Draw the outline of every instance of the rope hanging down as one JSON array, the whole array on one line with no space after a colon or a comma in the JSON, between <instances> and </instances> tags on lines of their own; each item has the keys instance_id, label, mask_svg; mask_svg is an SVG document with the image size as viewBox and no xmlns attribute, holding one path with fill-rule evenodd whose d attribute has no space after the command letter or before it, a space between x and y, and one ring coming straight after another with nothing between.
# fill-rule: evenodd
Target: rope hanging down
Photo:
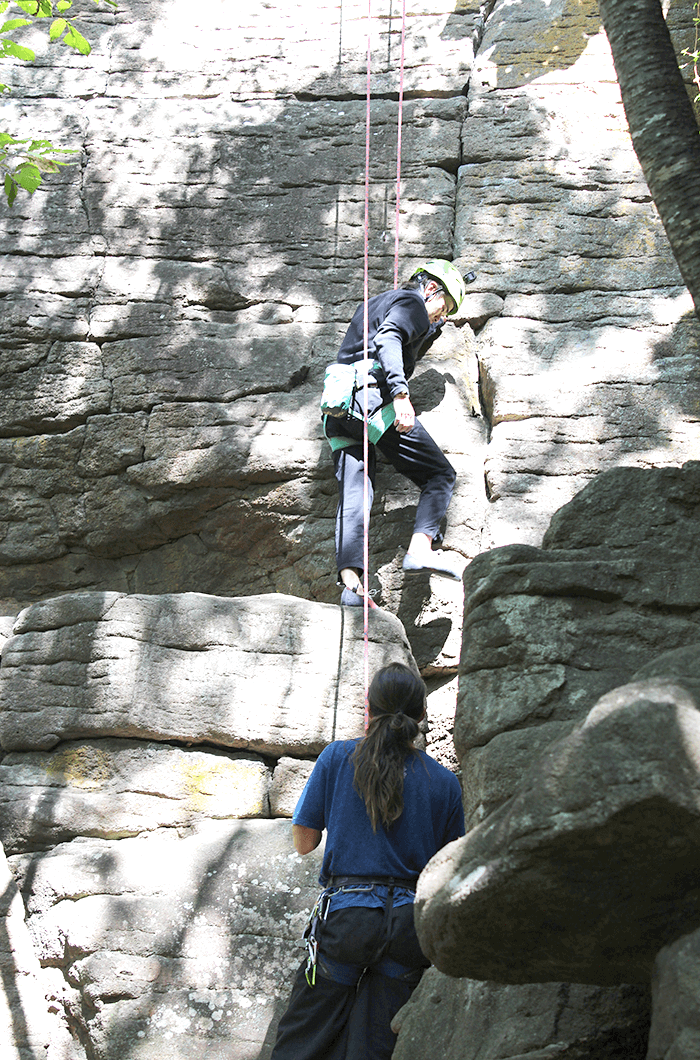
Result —
<instances>
[{"instance_id":1,"label":"rope hanging down","mask_svg":"<svg viewBox=\"0 0 700 1060\"><path fill-rule=\"evenodd\" d=\"M369 481L368 398L369 390L368 305L369 301L370 155L371 101L371 33L372 23L371 0L367 1L366 117L365 122L365 187L364 210L363 353L364 407L363 436L363 515L363 602L364 624L364 726L366 731L369 724L368 690L369 686L369 524L370 507L369 502ZM394 250L394 288L398 288L401 156L405 50L406 2L402 0L401 52L399 78L397 146L395 231Z\"/></svg>"}]
</instances>

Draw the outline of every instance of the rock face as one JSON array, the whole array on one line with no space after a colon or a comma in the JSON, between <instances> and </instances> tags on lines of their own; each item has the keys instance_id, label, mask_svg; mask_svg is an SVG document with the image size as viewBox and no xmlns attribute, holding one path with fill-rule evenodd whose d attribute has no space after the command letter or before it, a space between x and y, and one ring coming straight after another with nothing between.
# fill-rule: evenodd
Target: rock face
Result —
<instances>
[{"instance_id":1,"label":"rock face","mask_svg":"<svg viewBox=\"0 0 700 1060\"><path fill-rule=\"evenodd\" d=\"M5 871L0 1024L16 1051L7 1060L93 1060L189 1058L194 1054L238 1060L269 1056L291 977L304 953L299 940L316 893L322 849L302 859L294 852L289 818L319 750L332 739L360 735L363 730L363 612L276 595L235 599L192 594L158 597L92 592L54 598L24 610L4 646L1 671L3 756L0 762L0 823ZM371 671L393 659L415 667L403 626L394 616L380 610L370 612L369 661Z\"/></svg>"},{"instance_id":2,"label":"rock face","mask_svg":"<svg viewBox=\"0 0 700 1060\"><path fill-rule=\"evenodd\" d=\"M671 1055L681 1060L689 1060L697 1052L700 1039L700 1022L698 1016L698 976L700 967L697 931L680 939L660 951L656 958L652 981L654 1005L654 1015L649 1036L648 1060L660 1060Z\"/></svg>"},{"instance_id":3,"label":"rock face","mask_svg":"<svg viewBox=\"0 0 700 1060\"><path fill-rule=\"evenodd\" d=\"M528 987L479 985L480 1006L534 1006L544 1042L549 988L536 982L561 978L585 983L640 982L634 1027L626 1019L613 989L605 992L611 1007L589 1027L593 1038L609 1019L620 1056L645 1058L646 987L658 952L674 951L672 939L693 931L697 921L698 695L700 464L674 469L620 469L600 476L554 516L541 549L513 545L478 557L467 569L465 633L455 731L472 831L435 861L422 878L425 942L442 968L475 978L529 983ZM476 997L477 988L458 987L435 971L435 987L445 1011L460 1013L444 1022L445 1047L463 1060L477 1059L459 1032L480 1011L462 1008L462 999ZM406 1006L400 1039L410 1035L407 1056L428 1044L422 1027L432 1009L422 991ZM656 1004L653 1020L665 1050L694 1024L681 1000L677 1011ZM493 1056L530 1055L526 1048L509 1050L496 1043ZM592 1059L607 1055L600 1042L581 1047ZM558 1039L545 1047L566 1050L572 1042ZM489 913L482 902L499 894ZM470 925L456 928L464 912Z\"/></svg>"},{"instance_id":4,"label":"rock face","mask_svg":"<svg viewBox=\"0 0 700 1060\"><path fill-rule=\"evenodd\" d=\"M572 1057L590 1057L596 1060L644 1060L649 1032L648 989L640 986L626 986L615 989L560 983L537 984L515 987L466 979L451 979L432 968L427 971L409 1002L396 1016L394 1025L400 1032L392 1060L414 1060L420 1056L430 1034L432 1055L446 1060L501 1060L505 1057L521 1057L528 1060L567 1060Z\"/></svg>"},{"instance_id":5,"label":"rock face","mask_svg":"<svg viewBox=\"0 0 700 1060\"><path fill-rule=\"evenodd\" d=\"M52 1025L47 1007L45 990L42 986L40 965L31 937L24 920L25 910L14 879L0 847L0 963L0 980L3 985L0 995L0 1031L4 1056L9 1060L24 1060L46 1054L53 1032L60 1029ZM58 1035L61 1047L69 1043L68 1030L62 1027L63 1033Z\"/></svg>"},{"instance_id":6,"label":"rock face","mask_svg":"<svg viewBox=\"0 0 700 1060\"><path fill-rule=\"evenodd\" d=\"M698 324L682 291L629 140L607 43L595 4L560 2L553 6L527 0L516 6L496 2L487 20L469 86L469 115L463 133L463 161L458 172L455 253L461 259L476 254L480 285L504 300L501 309L490 314L478 336L481 390L490 431L485 463L489 504L484 534L485 548L518 542L538 545L553 513L599 472L625 464L648 467L680 463L696 456L696 424L690 411L697 383ZM670 28L679 51L688 29L682 3L667 7Z\"/></svg>"},{"instance_id":7,"label":"rock face","mask_svg":"<svg viewBox=\"0 0 700 1060\"><path fill-rule=\"evenodd\" d=\"M362 294L366 37L362 4L316 4L311 26L304 6L255 0L241 13L216 4L196 13L143 0L89 12L82 25L94 48L88 59L34 41L37 64L12 69L7 126L82 148L80 163L49 179L33 198L19 197L0 235L2 301L0 443L0 609L11 615L37 599L78 589L156 594L192 591L231 596L276 592L336 603L333 543L335 484L316 409L324 371ZM595 4L459 2L407 13L401 180L401 275L429 256L445 255L478 272L464 307L420 366L411 388L420 412L459 472L444 541L466 560L494 544L538 543L552 513L600 470L625 463L647 467L687 460L698 442L693 392L698 329L632 151ZM404 585L400 570L418 494L384 467L378 480L371 558L373 585L405 625L422 671L456 671L459 652L462 597L428 582ZM391 286L400 20L390 3L374 9L369 264L372 292ZM674 0L669 16L679 49L693 44L691 15Z\"/></svg>"},{"instance_id":8,"label":"rock face","mask_svg":"<svg viewBox=\"0 0 700 1060\"><path fill-rule=\"evenodd\" d=\"M286 1000L290 979L304 954L299 941L317 882L319 856L302 860L294 851L287 821L257 821L208 822L202 829L178 836L175 829L118 841L93 839L57 845L50 853L19 855L10 859L25 897L29 926L40 961L50 973L45 980L59 997L65 1019L88 1046L88 1055L107 1060L121 1056L189 1058L195 1053L220 1057L249 1058L266 1045L271 1022Z\"/></svg>"},{"instance_id":9,"label":"rock face","mask_svg":"<svg viewBox=\"0 0 700 1060\"><path fill-rule=\"evenodd\" d=\"M628 682L653 657L698 640L700 505L700 463L690 463L683 467L656 470L621 469L601 475L556 515L540 549L512 545L483 555L471 564L466 575L465 632L455 739L466 782L466 804L471 823L477 823L512 794L524 771L550 742L570 732L602 694Z\"/></svg>"},{"instance_id":10,"label":"rock face","mask_svg":"<svg viewBox=\"0 0 700 1060\"><path fill-rule=\"evenodd\" d=\"M0 352L5 366L0 432L4 511L0 534L0 597L8 614L42 596L81 589L152 593L196 591L233 596L277 592L337 603L332 535L336 492L329 449L321 433L318 404L325 365L332 360L362 291L366 41L361 4L317 6L311 27L304 5L254 3L243 14L218 5L182 18L152 0L138 0L126 10L90 12L85 30L95 47L89 59L40 51L36 66L15 70L8 122L82 147L81 166L66 170L32 199L17 202L0 239L4 260L0 293L9 308ZM454 11L442 5L409 17L402 152L402 274L430 256L452 256L457 166L480 5L470 2ZM450 326L415 381L417 406L440 436L461 475L446 542L467 558L478 551L486 499L483 478L485 427L480 417L474 336L469 327ZM410 627L421 663L457 670L461 595L447 602L447 618L436 624L432 613L447 601L432 600L428 581L401 594L400 562L410 534L418 491L396 475L381 474L378 485L372 564L386 604ZM399 23L389 10L378 13L372 130L371 277L374 290L391 286L396 138Z\"/></svg>"}]
</instances>

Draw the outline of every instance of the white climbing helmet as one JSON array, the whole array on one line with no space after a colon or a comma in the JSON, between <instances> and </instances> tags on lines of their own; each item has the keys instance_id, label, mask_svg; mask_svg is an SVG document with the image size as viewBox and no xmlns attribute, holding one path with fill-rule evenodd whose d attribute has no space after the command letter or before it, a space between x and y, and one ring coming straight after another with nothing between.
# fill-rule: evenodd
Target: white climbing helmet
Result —
<instances>
[{"instance_id":1,"label":"white climbing helmet","mask_svg":"<svg viewBox=\"0 0 700 1060\"><path fill-rule=\"evenodd\" d=\"M465 281L458 269L450 262L444 259L434 259L418 266L414 272L411 278L422 272L429 276L444 288L452 300L454 307L447 315L453 315L457 312L464 298L466 291Z\"/></svg>"}]
</instances>

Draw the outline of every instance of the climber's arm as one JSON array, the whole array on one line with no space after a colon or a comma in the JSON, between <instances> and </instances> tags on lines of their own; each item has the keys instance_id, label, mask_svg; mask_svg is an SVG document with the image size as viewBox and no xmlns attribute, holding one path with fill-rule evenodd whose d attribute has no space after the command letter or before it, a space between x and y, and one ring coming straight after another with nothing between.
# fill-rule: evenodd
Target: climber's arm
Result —
<instances>
[{"instance_id":1,"label":"climber's arm","mask_svg":"<svg viewBox=\"0 0 700 1060\"><path fill-rule=\"evenodd\" d=\"M321 840L322 831L300 825L293 824L292 829L294 846L298 854L303 855L307 854L314 850L319 844Z\"/></svg>"}]
</instances>

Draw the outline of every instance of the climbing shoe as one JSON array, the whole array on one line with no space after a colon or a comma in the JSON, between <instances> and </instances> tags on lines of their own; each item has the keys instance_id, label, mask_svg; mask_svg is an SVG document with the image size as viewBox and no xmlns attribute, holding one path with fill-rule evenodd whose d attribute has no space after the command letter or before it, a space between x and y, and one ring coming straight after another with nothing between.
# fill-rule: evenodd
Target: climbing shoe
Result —
<instances>
[{"instance_id":1,"label":"climbing shoe","mask_svg":"<svg viewBox=\"0 0 700 1060\"><path fill-rule=\"evenodd\" d=\"M423 573L432 574L458 581L462 581L462 575L444 555L441 551L437 550L431 553L429 559L424 560L418 559L407 553L404 558L402 566L403 572L409 574L416 574Z\"/></svg>"},{"instance_id":2,"label":"climbing shoe","mask_svg":"<svg viewBox=\"0 0 700 1060\"><path fill-rule=\"evenodd\" d=\"M341 595L340 606L354 606L363 607L364 599L362 594L354 591L350 588L344 587ZM377 605L370 595L368 599L369 608L377 609Z\"/></svg>"}]
</instances>

